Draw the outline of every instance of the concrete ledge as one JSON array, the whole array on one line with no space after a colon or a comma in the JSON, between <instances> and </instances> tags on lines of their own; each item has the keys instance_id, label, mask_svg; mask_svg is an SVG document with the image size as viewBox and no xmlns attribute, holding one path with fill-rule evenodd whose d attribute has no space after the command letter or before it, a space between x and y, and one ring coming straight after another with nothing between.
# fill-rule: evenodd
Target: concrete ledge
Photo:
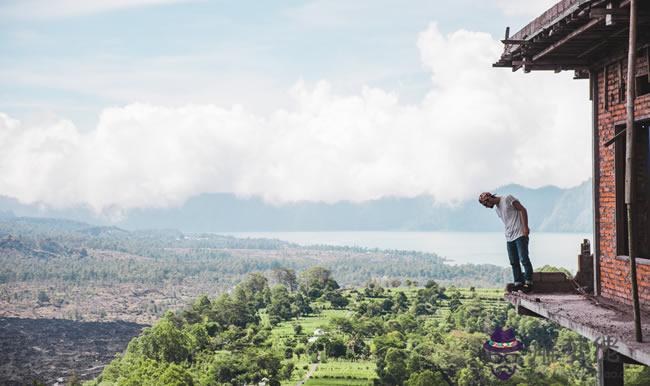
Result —
<instances>
[{"instance_id":1,"label":"concrete ledge","mask_svg":"<svg viewBox=\"0 0 650 386\"><path fill-rule=\"evenodd\" d=\"M533 293L575 293L575 286L563 272L533 272ZM510 284L506 286L506 292L511 292L513 288Z\"/></svg>"},{"instance_id":2,"label":"concrete ledge","mask_svg":"<svg viewBox=\"0 0 650 386\"><path fill-rule=\"evenodd\" d=\"M563 282L568 280L566 274L562 272L534 272L532 277L535 284L545 282Z\"/></svg>"},{"instance_id":3,"label":"concrete ledge","mask_svg":"<svg viewBox=\"0 0 650 386\"><path fill-rule=\"evenodd\" d=\"M642 329L645 342L640 343L635 341L633 317L624 306L601 298L590 299L584 296L575 294L533 294L511 293L505 295L506 300L513 304L523 314L542 317L555 322L564 327L572 330L593 341L607 337L615 338L615 346L610 348L631 360L650 366L650 342L650 319L650 314L642 313Z\"/></svg>"}]
</instances>

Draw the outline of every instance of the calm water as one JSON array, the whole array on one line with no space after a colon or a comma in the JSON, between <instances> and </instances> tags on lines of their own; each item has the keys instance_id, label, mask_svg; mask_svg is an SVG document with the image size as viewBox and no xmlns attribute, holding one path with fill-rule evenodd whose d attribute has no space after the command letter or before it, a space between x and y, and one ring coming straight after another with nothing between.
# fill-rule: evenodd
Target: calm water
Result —
<instances>
[{"instance_id":1,"label":"calm water","mask_svg":"<svg viewBox=\"0 0 650 386\"><path fill-rule=\"evenodd\" d=\"M474 263L488 263L503 266L509 266L504 235L499 232L388 232L365 231L361 232L245 232L225 233L236 237L269 238L284 240L301 245L322 244L340 246L351 246L386 249L412 250L435 253L449 260L451 264ZM593 243L593 234L581 233L531 233L529 247L531 260L534 267L546 264L564 267L575 273L577 266L577 256L580 250L579 246L583 239L588 239Z\"/></svg>"}]
</instances>

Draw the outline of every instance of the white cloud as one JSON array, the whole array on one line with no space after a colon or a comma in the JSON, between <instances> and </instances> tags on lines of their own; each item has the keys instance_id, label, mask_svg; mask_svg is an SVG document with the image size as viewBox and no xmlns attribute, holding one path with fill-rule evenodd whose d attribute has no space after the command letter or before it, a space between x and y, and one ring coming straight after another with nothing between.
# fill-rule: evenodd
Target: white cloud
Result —
<instances>
[{"instance_id":1,"label":"white cloud","mask_svg":"<svg viewBox=\"0 0 650 386\"><path fill-rule=\"evenodd\" d=\"M590 113L586 83L572 80L570 74L523 74L490 67L501 52L501 45L487 34L460 30L444 37L434 24L421 33L417 42L424 65L432 73L430 93L418 104L403 104L394 93L375 88L365 88L357 95L337 95L325 80L311 86L299 81L291 91L297 107L264 115L250 113L241 107L224 108L209 104L170 107L139 103L104 110L95 129L83 132L67 121L45 126L26 126L0 113L0 195L15 197L26 203L39 202L54 206L88 205L99 212L112 213L131 208L176 206L191 196L205 192L231 192L241 195L260 195L270 202L364 200L387 196L433 195L438 201L449 202L473 196L480 191L515 181L531 186L550 184L565 186L577 184L590 175Z\"/></svg>"},{"instance_id":2,"label":"white cloud","mask_svg":"<svg viewBox=\"0 0 650 386\"><path fill-rule=\"evenodd\" d=\"M52 19L70 17L112 11L122 9L153 5L175 3L188 0L58 0L54 1L50 0L5 0L0 6L0 18L35 19Z\"/></svg>"},{"instance_id":3,"label":"white cloud","mask_svg":"<svg viewBox=\"0 0 650 386\"><path fill-rule=\"evenodd\" d=\"M525 16L536 16L540 15L559 1L560 0L496 0L497 6L502 9L505 14L512 16L518 15Z\"/></svg>"}]
</instances>

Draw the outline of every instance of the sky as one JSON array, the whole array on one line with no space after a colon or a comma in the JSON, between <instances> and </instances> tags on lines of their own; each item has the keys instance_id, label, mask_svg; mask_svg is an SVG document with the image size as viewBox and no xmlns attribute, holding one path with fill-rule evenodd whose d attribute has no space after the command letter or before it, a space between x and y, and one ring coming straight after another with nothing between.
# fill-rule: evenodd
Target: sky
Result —
<instances>
[{"instance_id":1,"label":"sky","mask_svg":"<svg viewBox=\"0 0 650 386\"><path fill-rule=\"evenodd\" d=\"M259 196L274 204L302 201L363 201L389 196L410 197L430 194L438 203L451 204L505 184L575 186L591 176L589 83L572 79L573 73L524 73L490 67L500 55L506 25L513 33L553 4L547 0L412 0L407 2L388 0L223 1L199 0L3 0L0 7L0 194L27 203L59 208L85 206L100 214L120 213L135 208L174 207L201 193L229 192L242 197Z\"/></svg>"}]
</instances>

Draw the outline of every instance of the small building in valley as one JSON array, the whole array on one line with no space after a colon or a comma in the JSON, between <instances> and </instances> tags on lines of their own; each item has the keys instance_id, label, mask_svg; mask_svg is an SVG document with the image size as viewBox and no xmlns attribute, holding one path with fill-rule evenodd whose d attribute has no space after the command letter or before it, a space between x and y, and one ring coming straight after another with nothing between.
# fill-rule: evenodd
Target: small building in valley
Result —
<instances>
[{"instance_id":1,"label":"small building in valley","mask_svg":"<svg viewBox=\"0 0 650 386\"><path fill-rule=\"evenodd\" d=\"M609 385L623 385L623 363L650 365L650 138L648 133L650 124L650 1L644 0L562 0L513 35L506 30L503 53L494 66L509 68L515 71L573 71L576 79L587 79L592 103L593 146L594 253L584 250L580 257L578 275L568 282L556 276L537 275L540 291L531 294L511 293L506 296L521 313L550 319L594 341L598 348L599 383ZM634 258L630 261L629 229L632 229ZM635 39L630 39L630 30L635 31ZM628 212L634 220L628 225Z\"/></svg>"}]
</instances>

